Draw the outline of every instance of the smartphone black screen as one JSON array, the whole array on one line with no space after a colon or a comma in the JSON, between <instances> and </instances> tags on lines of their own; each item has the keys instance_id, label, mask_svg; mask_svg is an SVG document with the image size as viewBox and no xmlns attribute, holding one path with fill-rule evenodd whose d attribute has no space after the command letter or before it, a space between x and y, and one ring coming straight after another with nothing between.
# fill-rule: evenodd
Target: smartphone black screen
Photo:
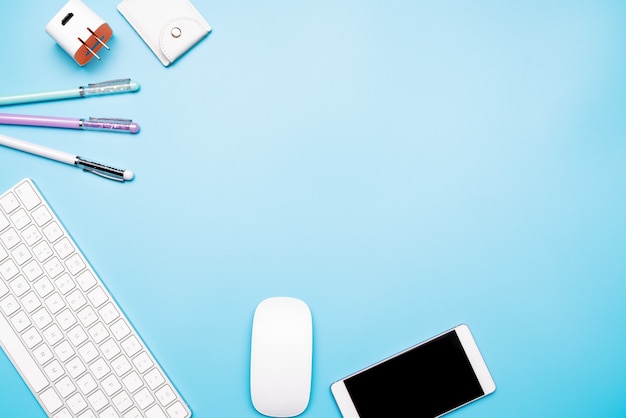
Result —
<instances>
[{"instance_id":1,"label":"smartphone black screen","mask_svg":"<svg viewBox=\"0 0 626 418\"><path fill-rule=\"evenodd\" d=\"M358 413L361 418L412 417L435 417L449 411L483 395L484 393L455 331L451 331L424 344L411 349L346 379L345 385Z\"/></svg>"}]
</instances>

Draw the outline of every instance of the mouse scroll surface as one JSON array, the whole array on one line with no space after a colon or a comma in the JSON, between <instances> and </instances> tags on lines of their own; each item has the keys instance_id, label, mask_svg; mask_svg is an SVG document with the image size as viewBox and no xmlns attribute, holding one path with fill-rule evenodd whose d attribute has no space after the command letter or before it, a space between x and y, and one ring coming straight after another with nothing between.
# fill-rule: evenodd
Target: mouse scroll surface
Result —
<instances>
[{"instance_id":1,"label":"mouse scroll surface","mask_svg":"<svg viewBox=\"0 0 626 418\"><path fill-rule=\"evenodd\" d=\"M272 417L293 417L302 413L308 405L310 395L312 360L312 322L310 310L306 304L298 299L286 297L274 297L262 301L258 306L254 315L252 335L250 381L251 396L254 407L262 414Z\"/></svg>"}]
</instances>

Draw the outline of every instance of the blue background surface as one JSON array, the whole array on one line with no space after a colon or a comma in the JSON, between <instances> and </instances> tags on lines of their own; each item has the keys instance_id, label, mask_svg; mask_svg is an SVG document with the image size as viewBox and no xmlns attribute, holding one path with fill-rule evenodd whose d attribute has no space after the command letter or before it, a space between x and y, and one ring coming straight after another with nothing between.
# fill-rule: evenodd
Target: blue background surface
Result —
<instances>
[{"instance_id":1,"label":"blue background surface","mask_svg":"<svg viewBox=\"0 0 626 418\"><path fill-rule=\"evenodd\" d=\"M5 1L0 14L1 96L70 87L128 76L142 83L137 94L3 107L1 112L78 117L127 117L143 127L137 136L0 125L1 133L136 171L136 180L121 185L66 166L4 148L0 150L0 191L28 176L34 180L198 417L258 417L248 396L250 337L254 307L267 296L296 296L309 303L314 319L314 370L311 402L303 417L340 417L328 387L333 381L460 323L470 325L498 387L495 393L450 415L455 417L626 416L626 257L626 116L626 2L619 0L498 2L430 1L193 1L214 31L169 69L161 65L116 9L118 0L86 2L111 25L115 34L101 60L80 68L43 30L64 1ZM0 353L0 416L45 416L6 357Z\"/></svg>"}]
</instances>

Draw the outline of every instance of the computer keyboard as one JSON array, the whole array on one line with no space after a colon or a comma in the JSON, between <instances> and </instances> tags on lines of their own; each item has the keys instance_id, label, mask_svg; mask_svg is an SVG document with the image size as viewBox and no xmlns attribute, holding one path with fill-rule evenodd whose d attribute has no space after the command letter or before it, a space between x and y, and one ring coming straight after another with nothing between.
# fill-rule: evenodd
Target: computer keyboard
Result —
<instances>
[{"instance_id":1,"label":"computer keyboard","mask_svg":"<svg viewBox=\"0 0 626 418\"><path fill-rule=\"evenodd\" d=\"M29 179L25 179L0 196L0 344L49 417L55 418L76 417L84 418L105 417L185 418L191 416L191 411L159 365L36 187Z\"/></svg>"}]
</instances>

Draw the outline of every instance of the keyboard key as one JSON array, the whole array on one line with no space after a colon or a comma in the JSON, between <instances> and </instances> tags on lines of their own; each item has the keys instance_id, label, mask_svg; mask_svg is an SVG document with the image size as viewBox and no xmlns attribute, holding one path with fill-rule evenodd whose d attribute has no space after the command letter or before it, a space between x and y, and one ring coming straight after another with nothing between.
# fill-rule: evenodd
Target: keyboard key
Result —
<instances>
[{"instance_id":1,"label":"keyboard key","mask_svg":"<svg viewBox=\"0 0 626 418\"><path fill-rule=\"evenodd\" d=\"M87 302L83 294L80 290L76 289L78 290L73 291L67 298L69 304L71 308L75 311L79 309L84 306Z\"/></svg>"},{"instance_id":2,"label":"keyboard key","mask_svg":"<svg viewBox=\"0 0 626 418\"><path fill-rule=\"evenodd\" d=\"M61 329L65 331L75 324L77 323L76 319L69 309L65 308L67 309L64 310L56 316L56 320L59 325ZM98 342L97 340L96 343Z\"/></svg>"},{"instance_id":3,"label":"keyboard key","mask_svg":"<svg viewBox=\"0 0 626 418\"><path fill-rule=\"evenodd\" d=\"M21 335L27 348L31 349L41 342L42 338L35 328L32 327Z\"/></svg>"},{"instance_id":4,"label":"keyboard key","mask_svg":"<svg viewBox=\"0 0 626 418\"><path fill-rule=\"evenodd\" d=\"M113 358L118 354L121 352L120 349L113 339L108 339L107 341L100 345L100 348L104 356L107 360L111 360Z\"/></svg>"},{"instance_id":5,"label":"keyboard key","mask_svg":"<svg viewBox=\"0 0 626 418\"><path fill-rule=\"evenodd\" d=\"M41 241L41 242L34 246L33 249L35 256L39 262L42 262L46 260L51 257L54 253L52 249L48 243L44 241Z\"/></svg>"},{"instance_id":6,"label":"keyboard key","mask_svg":"<svg viewBox=\"0 0 626 418\"><path fill-rule=\"evenodd\" d=\"M17 275L19 273L19 269L15 263L11 258L0 265L0 276L7 282Z\"/></svg>"},{"instance_id":7,"label":"keyboard key","mask_svg":"<svg viewBox=\"0 0 626 418\"><path fill-rule=\"evenodd\" d=\"M71 379L67 376L66 376L61 379L55 384L55 387L62 398L66 398L76 390L76 388Z\"/></svg>"},{"instance_id":8,"label":"keyboard key","mask_svg":"<svg viewBox=\"0 0 626 418\"><path fill-rule=\"evenodd\" d=\"M78 312L78 317L82 324L86 327L87 327L94 323L97 319L97 315L93 309L89 306L85 307L85 308Z\"/></svg>"},{"instance_id":9,"label":"keyboard key","mask_svg":"<svg viewBox=\"0 0 626 418\"><path fill-rule=\"evenodd\" d=\"M30 291L32 292L28 292L25 296L21 298L21 301L23 305L26 312L31 313L41 306L41 301L34 292Z\"/></svg>"},{"instance_id":10,"label":"keyboard key","mask_svg":"<svg viewBox=\"0 0 626 418\"><path fill-rule=\"evenodd\" d=\"M105 378L102 382L102 387L106 394L110 396L116 393L122 388L121 384L117 378L112 374Z\"/></svg>"},{"instance_id":11,"label":"keyboard key","mask_svg":"<svg viewBox=\"0 0 626 418\"><path fill-rule=\"evenodd\" d=\"M53 413L60 408L63 404L60 398L52 388L50 388L45 391L39 394L39 398L44 407L48 413Z\"/></svg>"},{"instance_id":12,"label":"keyboard key","mask_svg":"<svg viewBox=\"0 0 626 418\"><path fill-rule=\"evenodd\" d=\"M133 359L133 362L139 373L145 373L149 368L153 366L153 363L149 356L148 356L146 352L143 352L137 356Z\"/></svg>"},{"instance_id":13,"label":"keyboard key","mask_svg":"<svg viewBox=\"0 0 626 418\"><path fill-rule=\"evenodd\" d=\"M124 412L133 405L133 402L127 392L124 391L116 395L112 398L112 400L115 406L119 411L123 413Z\"/></svg>"},{"instance_id":14,"label":"keyboard key","mask_svg":"<svg viewBox=\"0 0 626 418\"><path fill-rule=\"evenodd\" d=\"M80 393L76 393L71 397L67 400L67 404L73 414L76 414L82 411L86 408L87 408L87 404L84 399L82 395Z\"/></svg>"},{"instance_id":15,"label":"keyboard key","mask_svg":"<svg viewBox=\"0 0 626 418\"><path fill-rule=\"evenodd\" d=\"M55 314L65 307L65 303L62 297L57 293L53 293L53 294L46 299L45 298L45 303L48 308L52 314Z\"/></svg>"},{"instance_id":16,"label":"keyboard key","mask_svg":"<svg viewBox=\"0 0 626 418\"><path fill-rule=\"evenodd\" d=\"M119 341L125 337L130 334L131 330L130 329L123 319L120 319L111 326L111 331L117 340Z\"/></svg>"},{"instance_id":17,"label":"keyboard key","mask_svg":"<svg viewBox=\"0 0 626 418\"><path fill-rule=\"evenodd\" d=\"M180 401L178 401L175 403L167 409L167 412L170 418L185 418L190 416L190 415L184 407Z\"/></svg>"},{"instance_id":18,"label":"keyboard key","mask_svg":"<svg viewBox=\"0 0 626 418\"><path fill-rule=\"evenodd\" d=\"M64 370L59 361L55 360L48 365L44 367L44 371L45 373L48 377L50 381L55 381L59 378L64 374Z\"/></svg>"},{"instance_id":19,"label":"keyboard key","mask_svg":"<svg viewBox=\"0 0 626 418\"><path fill-rule=\"evenodd\" d=\"M61 294L65 295L70 291L75 288L75 284L71 277L70 278L69 274L65 273L55 280L55 284L61 293ZM72 306L71 302L69 306Z\"/></svg>"},{"instance_id":20,"label":"keyboard key","mask_svg":"<svg viewBox=\"0 0 626 418\"><path fill-rule=\"evenodd\" d=\"M143 417L139 410L135 407L136 408L133 408L128 412L124 414L123 418L143 418Z\"/></svg>"},{"instance_id":21,"label":"keyboard key","mask_svg":"<svg viewBox=\"0 0 626 418\"><path fill-rule=\"evenodd\" d=\"M117 375L121 377L133 368L126 358L122 355L121 355L112 362L113 369ZM132 392L131 388L127 386L131 392ZM130 382L132 381L132 377L129 381Z\"/></svg>"},{"instance_id":22,"label":"keyboard key","mask_svg":"<svg viewBox=\"0 0 626 418\"><path fill-rule=\"evenodd\" d=\"M30 252L24 243L21 243L11 251L11 255L18 265L22 265L26 262L32 258L32 256Z\"/></svg>"},{"instance_id":23,"label":"keyboard key","mask_svg":"<svg viewBox=\"0 0 626 418\"><path fill-rule=\"evenodd\" d=\"M52 324L52 325L43 331L43 335L47 342L52 346L53 346L57 343L63 338L63 334L59 328L56 324Z\"/></svg>"},{"instance_id":24,"label":"keyboard key","mask_svg":"<svg viewBox=\"0 0 626 418\"><path fill-rule=\"evenodd\" d=\"M122 379L122 381L125 386L130 393L134 392L142 386L143 384L141 379L137 373L133 371L127 376Z\"/></svg>"},{"instance_id":25,"label":"keyboard key","mask_svg":"<svg viewBox=\"0 0 626 418\"><path fill-rule=\"evenodd\" d=\"M19 203L13 193L9 192L4 197L0 198L0 206L4 211L6 213L10 213L18 207L19 207Z\"/></svg>"},{"instance_id":26,"label":"keyboard key","mask_svg":"<svg viewBox=\"0 0 626 418\"><path fill-rule=\"evenodd\" d=\"M20 309L20 306L17 300L13 295L9 295L9 296L2 300L0 300L0 308L4 313L7 317L12 315L14 313L19 309Z\"/></svg>"},{"instance_id":27,"label":"keyboard key","mask_svg":"<svg viewBox=\"0 0 626 418\"><path fill-rule=\"evenodd\" d=\"M45 297L51 293L54 289L54 287L48 278L44 276L36 281L34 284L34 287L40 297Z\"/></svg>"},{"instance_id":28,"label":"keyboard key","mask_svg":"<svg viewBox=\"0 0 626 418\"><path fill-rule=\"evenodd\" d=\"M86 367L80 359L80 358L76 357L75 358L71 360L66 364L68 372L71 377L75 379L86 371Z\"/></svg>"},{"instance_id":29,"label":"keyboard key","mask_svg":"<svg viewBox=\"0 0 626 418\"><path fill-rule=\"evenodd\" d=\"M75 275L84 269L86 266L81 257L79 254L73 254L69 259L65 261L65 263L68 269L72 275Z\"/></svg>"},{"instance_id":30,"label":"keyboard key","mask_svg":"<svg viewBox=\"0 0 626 418\"><path fill-rule=\"evenodd\" d=\"M78 416L78 418L98 418L91 410L87 410L87 411Z\"/></svg>"},{"instance_id":31,"label":"keyboard key","mask_svg":"<svg viewBox=\"0 0 626 418\"><path fill-rule=\"evenodd\" d=\"M31 225L24 229L21 233L23 238L27 245L31 246L31 247L36 243L41 240L42 236L36 226L32 225Z\"/></svg>"},{"instance_id":32,"label":"keyboard key","mask_svg":"<svg viewBox=\"0 0 626 418\"><path fill-rule=\"evenodd\" d=\"M95 343L98 344L106 339L109 335L107 328L101 323L103 322L98 322L88 330L88 331L92 338Z\"/></svg>"},{"instance_id":33,"label":"keyboard key","mask_svg":"<svg viewBox=\"0 0 626 418\"><path fill-rule=\"evenodd\" d=\"M55 347L54 350L56 354L60 361L65 363L67 360L73 356L75 352L69 342L65 340Z\"/></svg>"},{"instance_id":34,"label":"keyboard key","mask_svg":"<svg viewBox=\"0 0 626 418\"><path fill-rule=\"evenodd\" d=\"M122 343L122 347L128 356L131 357L141 350L141 345L135 336L131 336L123 342Z\"/></svg>"},{"instance_id":35,"label":"keyboard key","mask_svg":"<svg viewBox=\"0 0 626 418\"><path fill-rule=\"evenodd\" d=\"M33 352L35 359L40 365L44 365L45 364L54 357L54 356L50 348L44 343L37 347Z\"/></svg>"},{"instance_id":36,"label":"keyboard key","mask_svg":"<svg viewBox=\"0 0 626 418\"><path fill-rule=\"evenodd\" d=\"M19 209L14 213L10 215L11 222L14 224L19 231L29 224L31 223L30 218L27 213L24 209Z\"/></svg>"},{"instance_id":37,"label":"keyboard key","mask_svg":"<svg viewBox=\"0 0 626 418\"><path fill-rule=\"evenodd\" d=\"M83 291L86 291L92 288L96 283L95 277L93 275L89 270L87 270L78 275L77 277L77 281L79 285Z\"/></svg>"},{"instance_id":38,"label":"keyboard key","mask_svg":"<svg viewBox=\"0 0 626 418\"><path fill-rule=\"evenodd\" d=\"M11 322L15 328L18 333L20 333L30 326L31 322L29 318L26 314L25 312L21 311L15 315L11 318Z\"/></svg>"},{"instance_id":39,"label":"keyboard key","mask_svg":"<svg viewBox=\"0 0 626 418\"><path fill-rule=\"evenodd\" d=\"M67 334L70 341L75 347L77 347L85 341L86 341L88 337L84 329L79 325L71 329Z\"/></svg>"},{"instance_id":40,"label":"keyboard key","mask_svg":"<svg viewBox=\"0 0 626 418\"><path fill-rule=\"evenodd\" d=\"M63 408L54 415L53 414L53 418L72 418L72 417L71 413L66 409L68 408Z\"/></svg>"},{"instance_id":41,"label":"keyboard key","mask_svg":"<svg viewBox=\"0 0 626 418\"><path fill-rule=\"evenodd\" d=\"M155 401L153 397L150 393L147 388L143 388L133 396L138 405L140 409L145 409Z\"/></svg>"},{"instance_id":42,"label":"keyboard key","mask_svg":"<svg viewBox=\"0 0 626 418\"><path fill-rule=\"evenodd\" d=\"M146 418L168 418L163 412L159 406L155 405L146 410L145 415L146 413Z\"/></svg>"},{"instance_id":43,"label":"keyboard key","mask_svg":"<svg viewBox=\"0 0 626 418\"><path fill-rule=\"evenodd\" d=\"M35 322L35 325L40 329L42 329L48 325L52 322L52 318L45 308L42 308L33 314L33 318Z\"/></svg>"},{"instance_id":44,"label":"keyboard key","mask_svg":"<svg viewBox=\"0 0 626 418\"><path fill-rule=\"evenodd\" d=\"M63 265L57 257L54 257L44 263L44 268L46 272L51 279L55 278L64 271L64 267Z\"/></svg>"},{"instance_id":45,"label":"keyboard key","mask_svg":"<svg viewBox=\"0 0 626 418\"><path fill-rule=\"evenodd\" d=\"M99 418L119 418L118 414L112 406L109 406L99 413Z\"/></svg>"},{"instance_id":46,"label":"keyboard key","mask_svg":"<svg viewBox=\"0 0 626 418\"><path fill-rule=\"evenodd\" d=\"M53 243L57 240L62 236L63 236L63 232L62 230L57 223L58 222L51 222L51 223L44 227L42 231L46 237L49 242Z\"/></svg>"},{"instance_id":47,"label":"keyboard key","mask_svg":"<svg viewBox=\"0 0 626 418\"><path fill-rule=\"evenodd\" d=\"M110 372L110 369L104 359L100 358L99 358L90 365L89 367L92 373L96 380L99 380Z\"/></svg>"},{"instance_id":48,"label":"keyboard key","mask_svg":"<svg viewBox=\"0 0 626 418\"><path fill-rule=\"evenodd\" d=\"M9 228L8 230L0 234L0 241L1 241L5 244L6 248L10 250L11 249L15 246L21 242L20 238L18 234L14 228Z\"/></svg>"},{"instance_id":49,"label":"keyboard key","mask_svg":"<svg viewBox=\"0 0 626 418\"><path fill-rule=\"evenodd\" d=\"M15 188L15 192L17 196L21 201L24 206L30 211L31 210L41 203L41 200L31 185L27 182L23 182Z\"/></svg>"},{"instance_id":50,"label":"keyboard key","mask_svg":"<svg viewBox=\"0 0 626 418\"><path fill-rule=\"evenodd\" d=\"M78 351L85 363L89 363L99 355L99 353L97 349L93 343L91 342L87 342L87 343L79 348Z\"/></svg>"},{"instance_id":51,"label":"keyboard key","mask_svg":"<svg viewBox=\"0 0 626 418\"><path fill-rule=\"evenodd\" d=\"M156 393L157 398L161 405L165 407L166 406L176 399L176 397L169 385L165 385L163 388L159 389Z\"/></svg>"},{"instance_id":52,"label":"keyboard key","mask_svg":"<svg viewBox=\"0 0 626 418\"><path fill-rule=\"evenodd\" d=\"M110 324L113 321L119 317L119 313L112 303L108 303L102 307L99 311L99 313L102 318L106 324Z\"/></svg>"},{"instance_id":53,"label":"keyboard key","mask_svg":"<svg viewBox=\"0 0 626 418\"><path fill-rule=\"evenodd\" d=\"M43 271L39 265L35 260L32 260L26 264L22 269L28 280L32 282L43 274Z\"/></svg>"},{"instance_id":54,"label":"keyboard key","mask_svg":"<svg viewBox=\"0 0 626 418\"><path fill-rule=\"evenodd\" d=\"M162 385L165 381L163 377L159 371L155 368L148 373L144 376L146 382L149 388L154 390L155 389Z\"/></svg>"},{"instance_id":55,"label":"keyboard key","mask_svg":"<svg viewBox=\"0 0 626 418\"><path fill-rule=\"evenodd\" d=\"M97 390L97 391L92 394L93 395L88 396L88 400L90 404L94 410L99 411L103 409L108 403L108 399L101 390Z\"/></svg>"},{"instance_id":56,"label":"keyboard key","mask_svg":"<svg viewBox=\"0 0 626 418\"><path fill-rule=\"evenodd\" d=\"M52 220L52 216L46 207L42 206L38 208L32 213L34 219L38 226L40 226L40 227L44 225L51 220Z\"/></svg>"},{"instance_id":57,"label":"keyboard key","mask_svg":"<svg viewBox=\"0 0 626 418\"><path fill-rule=\"evenodd\" d=\"M57 253L61 258L61 259L65 259L66 258L74 252L74 248L72 244L70 242L68 238L64 237L65 238L61 239L58 243L54 244L54 248Z\"/></svg>"},{"instance_id":58,"label":"keyboard key","mask_svg":"<svg viewBox=\"0 0 626 418\"><path fill-rule=\"evenodd\" d=\"M97 287L88 293L87 295L93 306L97 308L107 301L108 298L103 289L99 287Z\"/></svg>"},{"instance_id":59,"label":"keyboard key","mask_svg":"<svg viewBox=\"0 0 626 418\"><path fill-rule=\"evenodd\" d=\"M19 276L11 282L10 283L11 288L16 296L20 297L30 289L30 286L26 280L23 276Z\"/></svg>"},{"instance_id":60,"label":"keyboard key","mask_svg":"<svg viewBox=\"0 0 626 418\"><path fill-rule=\"evenodd\" d=\"M87 373L76 381L79 389L84 395L87 395L97 388L97 383L89 373Z\"/></svg>"}]
</instances>

